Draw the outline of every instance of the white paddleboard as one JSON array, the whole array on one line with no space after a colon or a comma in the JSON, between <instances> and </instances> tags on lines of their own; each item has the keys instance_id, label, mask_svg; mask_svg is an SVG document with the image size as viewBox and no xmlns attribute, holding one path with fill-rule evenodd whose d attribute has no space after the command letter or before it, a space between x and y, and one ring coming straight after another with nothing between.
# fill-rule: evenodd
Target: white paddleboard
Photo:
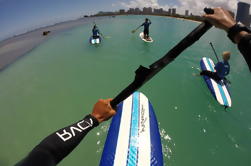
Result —
<instances>
[{"instance_id":1,"label":"white paddleboard","mask_svg":"<svg viewBox=\"0 0 251 166\"><path fill-rule=\"evenodd\" d=\"M144 41L149 43L153 42L153 40L149 35L149 40L146 40L144 37L144 33L142 31L139 35L140 38Z\"/></svg>"},{"instance_id":2,"label":"white paddleboard","mask_svg":"<svg viewBox=\"0 0 251 166\"><path fill-rule=\"evenodd\" d=\"M100 44L101 42L101 38L100 37L95 39L92 38L94 37L90 37L90 43L93 44Z\"/></svg>"}]
</instances>

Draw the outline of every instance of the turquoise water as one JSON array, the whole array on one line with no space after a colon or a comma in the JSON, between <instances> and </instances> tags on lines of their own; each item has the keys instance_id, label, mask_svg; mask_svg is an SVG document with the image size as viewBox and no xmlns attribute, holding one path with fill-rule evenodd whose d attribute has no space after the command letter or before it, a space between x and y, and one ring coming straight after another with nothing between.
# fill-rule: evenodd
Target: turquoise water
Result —
<instances>
[{"instance_id":1,"label":"turquoise water","mask_svg":"<svg viewBox=\"0 0 251 166\"><path fill-rule=\"evenodd\" d=\"M150 32L154 42L150 44L142 41L138 38L139 31L134 34L129 32L143 22L144 16L122 16L114 18L108 18L97 23L104 35L111 37L103 40L100 46L92 46L88 42L92 25L85 25L63 32L44 43L5 70L0 73L0 129L1 133L0 150L0 166L12 165L23 157L46 136L54 131L80 119L87 114L91 112L93 104L100 98L108 98L116 95L134 79L134 72L139 65L149 65L162 56L187 34L198 25L197 23L162 17L149 17L152 21ZM251 150L251 100L250 93L251 77L247 65L235 46L230 42L222 31L212 28L201 40L185 51L173 62L140 89L149 99L152 103L160 125L164 155L165 165L175 166L194 165L210 166L215 165L233 166L237 165L246 166L251 164L250 154ZM193 72L198 74L199 62L204 55L216 60L209 45L210 40L214 44L218 53L227 50L231 51L233 55L230 60L231 72L228 78L232 82L231 89L233 106L227 112L214 100L202 78L193 76ZM59 164L60 166L79 165L98 166L109 123L108 121L90 132L77 148Z\"/></svg>"}]
</instances>

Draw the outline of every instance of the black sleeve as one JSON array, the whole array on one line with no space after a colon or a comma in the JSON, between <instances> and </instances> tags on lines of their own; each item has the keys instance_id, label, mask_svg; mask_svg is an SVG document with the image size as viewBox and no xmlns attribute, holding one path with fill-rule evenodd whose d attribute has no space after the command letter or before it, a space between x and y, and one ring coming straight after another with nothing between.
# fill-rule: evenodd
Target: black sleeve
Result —
<instances>
[{"instance_id":1,"label":"black sleeve","mask_svg":"<svg viewBox=\"0 0 251 166\"><path fill-rule=\"evenodd\" d=\"M249 67L250 72L251 70L251 34L249 34L247 35L241 39L238 45L238 47L240 51L244 57Z\"/></svg>"},{"instance_id":2,"label":"black sleeve","mask_svg":"<svg viewBox=\"0 0 251 166\"><path fill-rule=\"evenodd\" d=\"M16 166L54 166L57 164L73 150L81 141L88 132L95 127L99 125L99 123L96 118L90 115L87 115L84 119L77 122L67 127L61 129L55 132L47 137L30 152L28 156L18 163L17 162Z\"/></svg>"}]
</instances>

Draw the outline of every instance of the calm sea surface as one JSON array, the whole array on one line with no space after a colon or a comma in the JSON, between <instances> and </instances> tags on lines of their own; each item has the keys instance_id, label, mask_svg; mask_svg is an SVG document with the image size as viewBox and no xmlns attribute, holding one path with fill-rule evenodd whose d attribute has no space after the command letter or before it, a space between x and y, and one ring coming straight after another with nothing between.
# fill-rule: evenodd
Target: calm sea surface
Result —
<instances>
[{"instance_id":1,"label":"calm sea surface","mask_svg":"<svg viewBox=\"0 0 251 166\"><path fill-rule=\"evenodd\" d=\"M9 166L21 159L37 144L46 136L56 130L83 118L86 114L90 113L95 102L100 98L108 98L113 97L132 81L134 77L134 72L139 65L147 66L162 56L187 34L196 27L198 23L163 17L150 17L152 24L150 28L150 34L154 40L152 44L142 42L138 37L139 31L134 34L129 33L144 21L144 16L122 16L114 18L109 18L96 22L104 35L110 37L104 40L100 46L93 46L88 43L91 32L92 24L84 25L61 33L51 38L5 70L0 73L0 166ZM251 88L251 75L245 62L236 47L227 39L226 34L219 30L213 28L195 44L180 55L174 62L170 64L143 87L139 90L149 97L158 119L162 140L165 164L171 166L183 166L187 165L202 166L251 166ZM231 82L232 107L226 111L213 98L202 78L193 76L193 73L198 73L200 59L204 56L210 57L216 60L208 42L213 42L218 53L227 50L231 51L233 55L230 60L231 72L228 77ZM61 166L94 166L98 165L106 136L106 132L109 126L108 121L90 132L75 150L58 165Z\"/></svg>"}]
</instances>

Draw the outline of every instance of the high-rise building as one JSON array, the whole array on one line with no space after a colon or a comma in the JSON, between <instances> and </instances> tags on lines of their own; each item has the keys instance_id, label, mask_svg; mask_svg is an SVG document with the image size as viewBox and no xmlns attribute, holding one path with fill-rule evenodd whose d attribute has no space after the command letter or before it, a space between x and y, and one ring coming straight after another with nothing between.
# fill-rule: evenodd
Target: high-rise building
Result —
<instances>
[{"instance_id":1,"label":"high-rise building","mask_svg":"<svg viewBox=\"0 0 251 166\"><path fill-rule=\"evenodd\" d=\"M168 10L168 14L171 15L171 10L173 9L169 8Z\"/></svg>"},{"instance_id":2,"label":"high-rise building","mask_svg":"<svg viewBox=\"0 0 251 166\"><path fill-rule=\"evenodd\" d=\"M127 13L132 14L134 14L135 10L134 8L129 8L129 11L128 9Z\"/></svg>"},{"instance_id":3,"label":"high-rise building","mask_svg":"<svg viewBox=\"0 0 251 166\"><path fill-rule=\"evenodd\" d=\"M170 9L172 10L171 15L176 15L176 8L175 8Z\"/></svg>"},{"instance_id":4,"label":"high-rise building","mask_svg":"<svg viewBox=\"0 0 251 166\"><path fill-rule=\"evenodd\" d=\"M189 16L189 10L185 10L185 16Z\"/></svg>"},{"instance_id":5,"label":"high-rise building","mask_svg":"<svg viewBox=\"0 0 251 166\"><path fill-rule=\"evenodd\" d=\"M138 8L133 9L135 10L135 14L140 14L141 12L142 11Z\"/></svg>"},{"instance_id":6,"label":"high-rise building","mask_svg":"<svg viewBox=\"0 0 251 166\"><path fill-rule=\"evenodd\" d=\"M154 14L164 14L164 12L163 8L159 8L161 9L154 9L153 13L154 11Z\"/></svg>"},{"instance_id":7,"label":"high-rise building","mask_svg":"<svg viewBox=\"0 0 251 166\"><path fill-rule=\"evenodd\" d=\"M119 12L119 14L124 14L125 12L125 10L124 9L120 9Z\"/></svg>"},{"instance_id":8,"label":"high-rise building","mask_svg":"<svg viewBox=\"0 0 251 166\"><path fill-rule=\"evenodd\" d=\"M251 14L249 17L250 23L251 24ZM250 26L251 29L251 25Z\"/></svg>"},{"instance_id":9,"label":"high-rise building","mask_svg":"<svg viewBox=\"0 0 251 166\"><path fill-rule=\"evenodd\" d=\"M249 19L250 15L249 17L250 4L242 2L238 2L238 6L237 10L236 21L239 22L239 21L245 25L248 26L250 26L250 17Z\"/></svg>"},{"instance_id":10,"label":"high-rise building","mask_svg":"<svg viewBox=\"0 0 251 166\"><path fill-rule=\"evenodd\" d=\"M143 13L146 14L151 14L152 12L152 8L150 7L146 8L145 6L143 9Z\"/></svg>"}]
</instances>

